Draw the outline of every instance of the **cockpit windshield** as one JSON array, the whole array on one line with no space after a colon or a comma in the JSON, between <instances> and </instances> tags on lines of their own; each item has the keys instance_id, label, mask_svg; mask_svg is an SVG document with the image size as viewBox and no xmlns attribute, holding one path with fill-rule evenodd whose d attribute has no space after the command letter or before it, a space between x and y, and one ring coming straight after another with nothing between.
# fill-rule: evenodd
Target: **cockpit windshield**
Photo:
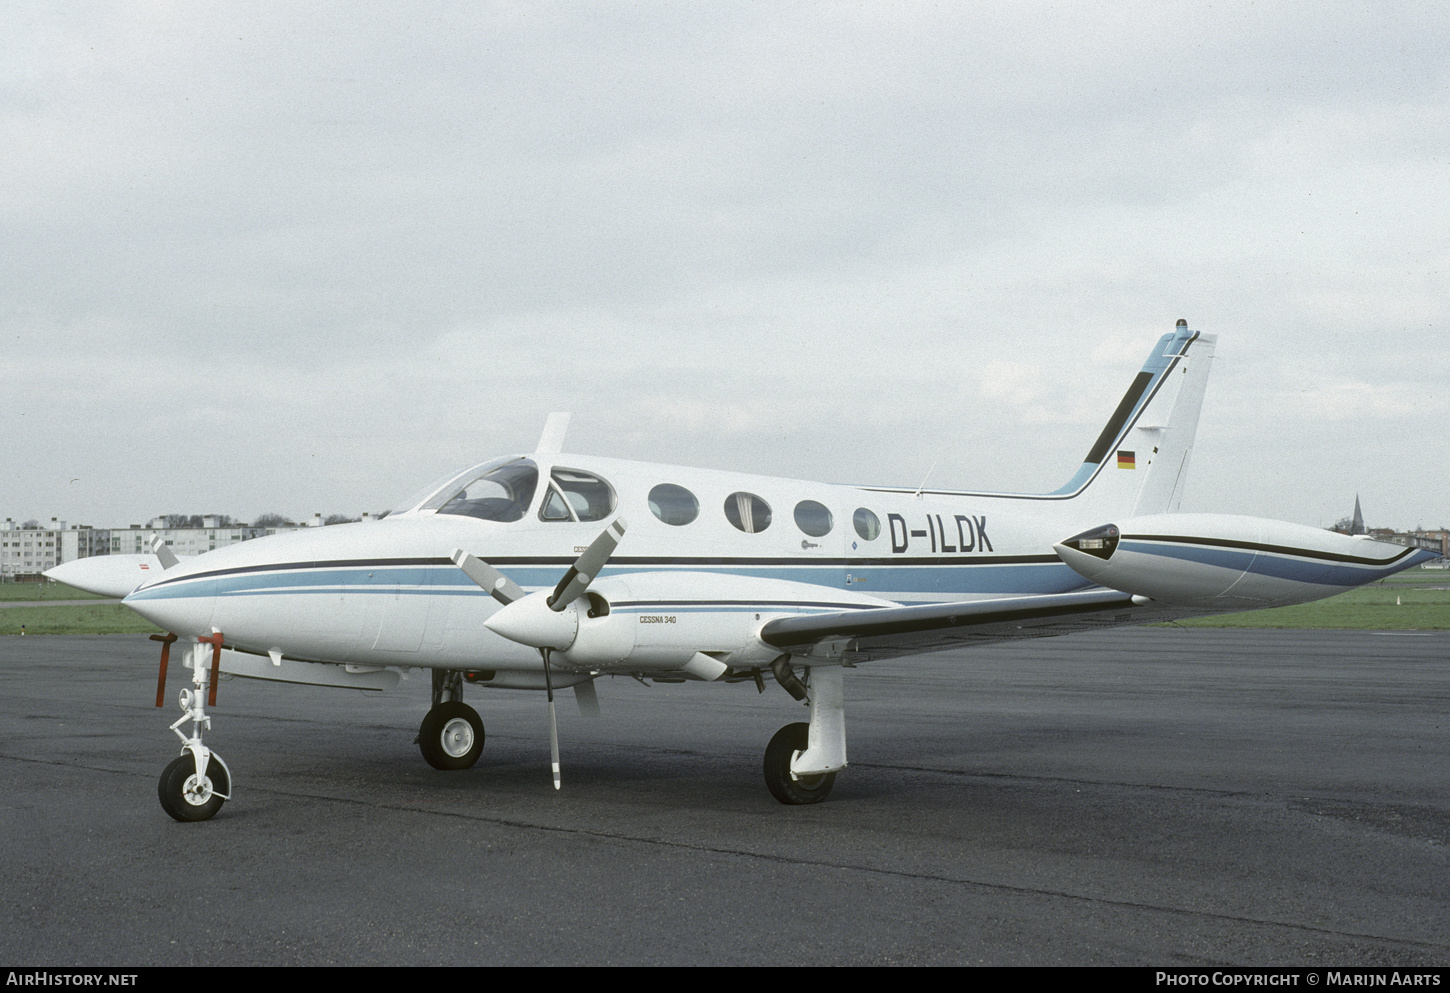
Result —
<instances>
[{"instance_id":1,"label":"cockpit windshield","mask_svg":"<svg viewBox=\"0 0 1450 993\"><path fill-rule=\"evenodd\" d=\"M393 516L418 509L420 504L431 496L446 490L450 494L456 491L456 487L448 488L455 483L461 484L466 479L472 478L485 468L498 464L502 460L494 460L479 466L474 466L460 472L456 470L433 480L425 487L416 491L389 511L388 516Z\"/></svg>"},{"instance_id":2,"label":"cockpit windshield","mask_svg":"<svg viewBox=\"0 0 1450 993\"><path fill-rule=\"evenodd\" d=\"M510 522L522 519L532 500L538 481L538 468L532 461L524 458L509 458L485 464L475 469L462 485L449 484L422 505L423 510L436 508L437 513L469 516L484 520Z\"/></svg>"}]
</instances>

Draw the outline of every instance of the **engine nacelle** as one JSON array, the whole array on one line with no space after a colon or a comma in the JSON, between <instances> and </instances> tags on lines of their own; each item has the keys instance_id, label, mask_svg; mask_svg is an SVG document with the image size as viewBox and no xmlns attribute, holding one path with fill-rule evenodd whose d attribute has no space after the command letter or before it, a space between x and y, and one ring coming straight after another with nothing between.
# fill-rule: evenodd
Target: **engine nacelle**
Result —
<instances>
[{"instance_id":1,"label":"engine nacelle","mask_svg":"<svg viewBox=\"0 0 1450 993\"><path fill-rule=\"evenodd\" d=\"M1308 602L1333 595L1385 577L1433 556L1427 551L1285 522L1234 515L1169 514L1132 518L1084 532L1053 546L1063 561L1081 575L1098 584L1171 605L1225 611Z\"/></svg>"},{"instance_id":2,"label":"engine nacelle","mask_svg":"<svg viewBox=\"0 0 1450 993\"><path fill-rule=\"evenodd\" d=\"M560 666L594 671L635 672L681 671L696 678L715 679L726 672L725 657L737 664L763 665L778 653L755 638L763 624L777 617L852 606L869 607L891 606L887 600L847 591L831 591L829 604L822 602L822 587L782 580L708 573L652 572L600 578L590 585L588 593L557 614L548 609L539 593L501 609L486 624L492 631L522 643L553 648L552 660Z\"/></svg>"}]
</instances>

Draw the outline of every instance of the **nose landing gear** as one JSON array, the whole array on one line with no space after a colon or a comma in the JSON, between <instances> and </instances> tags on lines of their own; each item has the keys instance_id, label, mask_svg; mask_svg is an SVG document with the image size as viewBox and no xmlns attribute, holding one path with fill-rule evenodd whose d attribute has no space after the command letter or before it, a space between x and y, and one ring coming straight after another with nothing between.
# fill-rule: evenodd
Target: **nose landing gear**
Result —
<instances>
[{"instance_id":1,"label":"nose landing gear","mask_svg":"<svg viewBox=\"0 0 1450 993\"><path fill-rule=\"evenodd\" d=\"M202 732L210 729L210 720L205 711L206 704L215 705L215 688L223 639L220 632L199 641L188 649L186 664L193 670L192 688L182 688L178 700L184 715L170 727L183 743L182 754L166 766L158 783L158 796L163 809L176 820L186 822L207 820L217 813L231 794L230 773L223 760L203 744ZM166 638L155 637L163 643L160 680L163 684L170 644L177 639L171 635ZM187 721L193 721L192 734L188 737L180 729ZM159 687L157 706L161 705L161 691ZM205 645L211 645L210 654L203 649Z\"/></svg>"}]
</instances>

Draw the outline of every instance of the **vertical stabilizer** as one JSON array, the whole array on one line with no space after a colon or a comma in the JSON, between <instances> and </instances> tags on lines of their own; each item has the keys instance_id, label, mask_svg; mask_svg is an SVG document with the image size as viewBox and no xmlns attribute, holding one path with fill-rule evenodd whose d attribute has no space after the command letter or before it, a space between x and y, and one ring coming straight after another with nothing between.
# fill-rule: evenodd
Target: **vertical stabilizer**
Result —
<instances>
[{"instance_id":1,"label":"vertical stabilizer","mask_svg":"<svg viewBox=\"0 0 1450 993\"><path fill-rule=\"evenodd\" d=\"M1191 354L1185 354L1172 378L1178 381L1170 407L1164 406L1158 408L1168 413L1163 428L1141 423L1129 434L1133 437L1142 437L1141 446L1150 450L1147 472L1133 512L1135 516L1177 511L1184 493L1191 455L1216 342L1216 335L1200 335L1192 344Z\"/></svg>"},{"instance_id":2,"label":"vertical stabilizer","mask_svg":"<svg viewBox=\"0 0 1450 993\"><path fill-rule=\"evenodd\" d=\"M1053 495L1068 497L1085 512L1094 515L1140 515L1175 511L1180 504L1216 338L1191 331L1181 319L1174 333L1160 338L1073 478Z\"/></svg>"}]
</instances>

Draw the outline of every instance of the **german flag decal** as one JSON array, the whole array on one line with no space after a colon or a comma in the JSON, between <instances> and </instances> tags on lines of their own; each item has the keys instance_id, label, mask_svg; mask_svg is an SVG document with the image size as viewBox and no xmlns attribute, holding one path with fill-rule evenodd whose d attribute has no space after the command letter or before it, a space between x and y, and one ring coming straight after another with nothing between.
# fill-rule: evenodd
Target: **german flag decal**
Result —
<instances>
[{"instance_id":1,"label":"german flag decal","mask_svg":"<svg viewBox=\"0 0 1450 993\"><path fill-rule=\"evenodd\" d=\"M1135 453L1131 451L1120 451L1117 452L1117 467L1121 469L1136 469Z\"/></svg>"}]
</instances>

